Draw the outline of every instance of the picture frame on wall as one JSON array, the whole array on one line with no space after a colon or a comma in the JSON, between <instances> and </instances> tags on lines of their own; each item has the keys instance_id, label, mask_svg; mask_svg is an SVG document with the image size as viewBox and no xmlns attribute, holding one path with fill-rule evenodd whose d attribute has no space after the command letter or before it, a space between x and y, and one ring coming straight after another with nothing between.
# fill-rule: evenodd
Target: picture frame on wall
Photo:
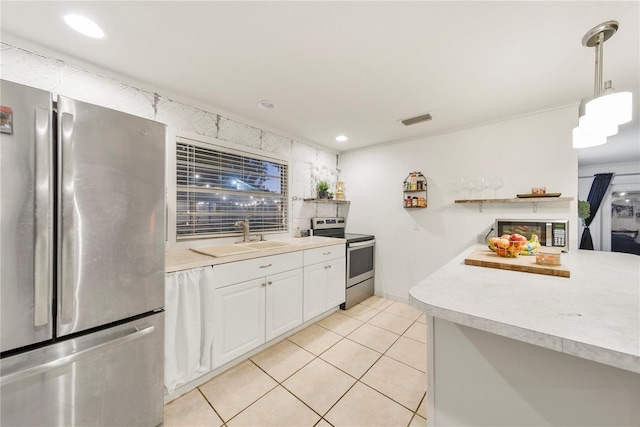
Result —
<instances>
[{"instance_id":1,"label":"picture frame on wall","mask_svg":"<svg viewBox=\"0 0 640 427\"><path fill-rule=\"evenodd\" d=\"M0 106L0 133L13 134L13 117L12 108L5 106Z\"/></svg>"},{"instance_id":2,"label":"picture frame on wall","mask_svg":"<svg viewBox=\"0 0 640 427\"><path fill-rule=\"evenodd\" d=\"M632 217L634 216L634 210L632 205L612 205L612 213L615 217L619 218Z\"/></svg>"}]
</instances>

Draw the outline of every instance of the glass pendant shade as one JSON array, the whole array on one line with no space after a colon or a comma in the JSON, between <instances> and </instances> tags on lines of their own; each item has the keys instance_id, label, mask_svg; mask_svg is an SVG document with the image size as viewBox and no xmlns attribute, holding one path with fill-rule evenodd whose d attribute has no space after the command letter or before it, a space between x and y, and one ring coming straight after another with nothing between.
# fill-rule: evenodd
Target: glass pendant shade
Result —
<instances>
[{"instance_id":1,"label":"glass pendant shade","mask_svg":"<svg viewBox=\"0 0 640 427\"><path fill-rule=\"evenodd\" d=\"M616 93L613 88L611 80L605 81L603 86L603 45L609 38L615 34L619 27L619 22L611 20L594 27L585 34L582 40L583 47L595 47L595 62L594 99L584 104L584 100L580 103L579 112L579 126L573 129L573 148L583 148L601 145L607 143L607 137L618 133L618 126L627 123L632 120L632 92L622 92Z\"/></svg>"},{"instance_id":2,"label":"glass pendant shade","mask_svg":"<svg viewBox=\"0 0 640 427\"><path fill-rule=\"evenodd\" d=\"M586 114L579 118L579 127L588 131L592 131L603 135L607 137L614 135L618 133L618 125L609 121L603 120L598 117L591 116Z\"/></svg>"},{"instance_id":3,"label":"glass pendant shade","mask_svg":"<svg viewBox=\"0 0 640 427\"><path fill-rule=\"evenodd\" d=\"M632 92L618 92L603 95L588 102L585 108L586 116L591 116L598 117L599 120L605 121L619 125L629 122L632 118Z\"/></svg>"},{"instance_id":4,"label":"glass pendant shade","mask_svg":"<svg viewBox=\"0 0 640 427\"><path fill-rule=\"evenodd\" d=\"M603 134L594 129L583 128L581 127L577 127L573 129L573 148L579 149L580 148L586 148L605 144L607 141L607 137Z\"/></svg>"}]
</instances>

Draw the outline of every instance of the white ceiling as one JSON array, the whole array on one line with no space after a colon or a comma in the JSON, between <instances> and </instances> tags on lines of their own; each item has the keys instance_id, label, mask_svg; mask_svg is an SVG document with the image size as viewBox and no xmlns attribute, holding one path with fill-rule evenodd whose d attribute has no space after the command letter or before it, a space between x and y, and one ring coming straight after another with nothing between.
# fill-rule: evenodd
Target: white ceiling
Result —
<instances>
[{"instance_id":1,"label":"white ceiling","mask_svg":"<svg viewBox=\"0 0 640 427\"><path fill-rule=\"evenodd\" d=\"M303 1L263 2L167 1L17 2L1 1L1 35L4 42L50 54L123 79L172 98L204 107L252 124L340 152L376 144L394 142L443 133L539 111L575 104L593 95L594 49L581 46L582 36L593 26L612 19L619 21L620 29L604 46L604 76L618 90L634 91L634 121L620 127L620 133L604 146L579 151L581 165L640 160L638 107L640 94L640 3L636 1L533 1L529 2L445 1L361 1L349 2ZM74 32L61 21L65 12L78 12L94 19L108 34L105 40L89 39ZM405 127L398 120L429 112L434 118L431 122ZM256 108L258 100L272 100L279 108L269 111ZM350 138L341 144L334 140L341 133Z\"/></svg>"}]
</instances>

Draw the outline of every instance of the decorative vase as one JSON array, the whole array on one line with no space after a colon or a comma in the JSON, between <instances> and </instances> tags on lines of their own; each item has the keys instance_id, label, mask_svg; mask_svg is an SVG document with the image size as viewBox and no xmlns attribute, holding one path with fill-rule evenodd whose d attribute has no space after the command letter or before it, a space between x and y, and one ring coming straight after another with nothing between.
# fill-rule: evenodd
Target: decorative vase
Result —
<instances>
[{"instance_id":1,"label":"decorative vase","mask_svg":"<svg viewBox=\"0 0 640 427\"><path fill-rule=\"evenodd\" d=\"M344 194L345 190L344 186L344 182L340 181L337 182L336 191L336 199L339 200L343 200L345 199Z\"/></svg>"}]
</instances>

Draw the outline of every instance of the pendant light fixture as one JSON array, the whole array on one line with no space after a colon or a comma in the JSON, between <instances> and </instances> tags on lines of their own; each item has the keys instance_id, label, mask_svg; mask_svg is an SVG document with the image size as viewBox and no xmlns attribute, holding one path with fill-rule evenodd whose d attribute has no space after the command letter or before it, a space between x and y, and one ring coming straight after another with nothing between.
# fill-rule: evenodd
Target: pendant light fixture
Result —
<instances>
[{"instance_id":1,"label":"pendant light fixture","mask_svg":"<svg viewBox=\"0 0 640 427\"><path fill-rule=\"evenodd\" d=\"M594 98L585 104L583 99L580 105L579 114L579 126L573 129L573 148L584 148L603 144L607 142L607 137L617 134L619 125L629 122L632 117L632 92L615 92L612 87L611 81L606 81L603 88L602 80L603 60L603 45L617 30L619 25L617 21L607 21L589 30L582 39L582 44L587 47L595 47L595 67Z\"/></svg>"}]
</instances>

